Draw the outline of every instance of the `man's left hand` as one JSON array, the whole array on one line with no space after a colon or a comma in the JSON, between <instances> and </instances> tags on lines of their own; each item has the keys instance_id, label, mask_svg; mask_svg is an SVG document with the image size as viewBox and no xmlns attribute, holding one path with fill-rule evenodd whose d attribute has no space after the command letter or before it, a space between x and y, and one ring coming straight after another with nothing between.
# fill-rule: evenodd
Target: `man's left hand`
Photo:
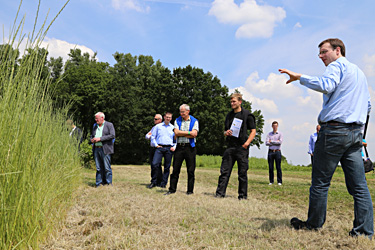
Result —
<instances>
[{"instance_id":1,"label":"man's left hand","mask_svg":"<svg viewBox=\"0 0 375 250\"><path fill-rule=\"evenodd\" d=\"M248 149L249 145L249 144L246 143L242 145L243 148Z\"/></svg>"}]
</instances>

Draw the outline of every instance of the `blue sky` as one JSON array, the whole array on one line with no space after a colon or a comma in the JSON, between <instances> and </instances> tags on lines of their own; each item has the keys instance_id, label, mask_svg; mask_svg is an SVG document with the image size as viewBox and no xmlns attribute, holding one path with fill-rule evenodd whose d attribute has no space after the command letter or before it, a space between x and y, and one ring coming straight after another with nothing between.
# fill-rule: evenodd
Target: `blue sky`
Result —
<instances>
[{"instance_id":1,"label":"blue sky","mask_svg":"<svg viewBox=\"0 0 375 250\"><path fill-rule=\"evenodd\" d=\"M190 65L201 68L217 76L230 89L238 88L247 100L253 103L253 109L260 109L265 117L264 136L271 130L271 121L276 120L280 122L279 130L285 134L281 152L294 164L308 164L310 159L307 150L309 135L314 132L322 101L321 94L308 90L297 82L285 86L286 77L278 73L278 68L287 68L297 72L312 75L321 75L326 67L318 58L318 44L326 38L337 37L343 40L347 49L347 58L361 68L367 76L374 107L375 92L375 20L373 12L375 8L375 2L368 0L358 1L346 0L316 1L298 0L191 0L72 0L53 24L45 39L51 56L61 56L66 59L70 48L75 46L90 53L97 52L98 61L114 63L112 55L116 52L149 55L171 69ZM7 38L20 2L0 0L0 22L5 32L0 35L3 40ZM26 18L24 33L31 32L35 17L38 0L25 0L21 8L20 15ZM39 25L50 9L49 22L56 15L65 2L60 0L48 1L44 0L41 4ZM371 119L368 132L369 152L375 159L375 119ZM251 148L251 156L266 157L267 148L262 145L261 150Z\"/></svg>"}]
</instances>

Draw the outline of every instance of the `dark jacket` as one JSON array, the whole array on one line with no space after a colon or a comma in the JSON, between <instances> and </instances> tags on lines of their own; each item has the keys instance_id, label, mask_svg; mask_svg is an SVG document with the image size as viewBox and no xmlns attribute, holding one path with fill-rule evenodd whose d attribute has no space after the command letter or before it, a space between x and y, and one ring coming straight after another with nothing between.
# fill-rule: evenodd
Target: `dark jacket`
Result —
<instances>
[{"instance_id":1,"label":"dark jacket","mask_svg":"<svg viewBox=\"0 0 375 250\"><path fill-rule=\"evenodd\" d=\"M106 154L113 154L114 152L114 145L115 131L113 124L107 121L105 121L103 126L104 126L103 130L102 137L100 137L101 141L103 145L103 152ZM96 138L95 137L97 126L94 125L90 139Z\"/></svg>"}]
</instances>

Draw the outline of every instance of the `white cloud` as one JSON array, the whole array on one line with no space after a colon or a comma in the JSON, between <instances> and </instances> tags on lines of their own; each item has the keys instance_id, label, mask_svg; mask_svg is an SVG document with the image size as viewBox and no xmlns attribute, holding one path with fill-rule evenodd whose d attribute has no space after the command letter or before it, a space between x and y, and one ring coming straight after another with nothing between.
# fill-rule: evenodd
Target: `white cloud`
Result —
<instances>
[{"instance_id":1,"label":"white cloud","mask_svg":"<svg viewBox=\"0 0 375 250\"><path fill-rule=\"evenodd\" d=\"M68 54L70 51L70 49L80 49L82 53L89 53L91 57L92 56L94 55L94 51L91 49L83 45L79 45L68 43L68 42L53 38L45 38L41 45L41 47L45 47L46 49L48 46L49 57L54 57L56 58L60 56L66 61L69 57Z\"/></svg>"},{"instance_id":2,"label":"white cloud","mask_svg":"<svg viewBox=\"0 0 375 250\"><path fill-rule=\"evenodd\" d=\"M258 5L255 0L245 0L239 6L232 0L215 0L212 4L209 14L214 16L222 23L227 23L240 26L236 32L236 38L254 38L258 37L265 38L271 37L277 22L281 22L286 16L285 10L280 7L275 7L267 5Z\"/></svg>"},{"instance_id":3,"label":"white cloud","mask_svg":"<svg viewBox=\"0 0 375 250\"><path fill-rule=\"evenodd\" d=\"M210 4L206 2L197 1L187 0L146 0L144 1L151 2L158 2L172 4L176 4L185 5L184 9L185 8L188 6L205 7L210 7Z\"/></svg>"},{"instance_id":4,"label":"white cloud","mask_svg":"<svg viewBox=\"0 0 375 250\"><path fill-rule=\"evenodd\" d=\"M270 73L266 80L262 79L259 80L259 76L257 72L253 72L246 80L245 87L255 94L260 94L266 97L276 99L283 99L300 96L302 94L302 90L295 84L286 84L287 79L285 75Z\"/></svg>"},{"instance_id":5,"label":"white cloud","mask_svg":"<svg viewBox=\"0 0 375 250\"><path fill-rule=\"evenodd\" d=\"M232 89L230 89L230 93L233 93L236 88L240 93L244 94L243 95L243 98L247 101L251 102L254 110L258 109L262 111L262 112L266 112L272 114L277 114L278 112L278 108L274 101L269 99L261 98L256 97L252 94L244 87L241 87L243 86Z\"/></svg>"},{"instance_id":6,"label":"white cloud","mask_svg":"<svg viewBox=\"0 0 375 250\"><path fill-rule=\"evenodd\" d=\"M45 39L41 42L40 47L45 48L48 50L48 58L52 57L56 58L60 56L62 57L64 61L67 61L69 58L68 54L70 53L70 49L80 49L82 53L89 53L90 56L94 56L95 52L91 49L83 45L79 45L70 43L59 39L45 37ZM20 52L20 58L24 55L26 47L26 40L23 40L19 45L17 41L14 44L14 46L18 46L18 48ZM8 43L8 38L4 40ZM95 58L98 60L98 57Z\"/></svg>"},{"instance_id":7,"label":"white cloud","mask_svg":"<svg viewBox=\"0 0 375 250\"><path fill-rule=\"evenodd\" d=\"M303 28L302 27L302 25L298 22L294 25L293 29Z\"/></svg>"},{"instance_id":8,"label":"white cloud","mask_svg":"<svg viewBox=\"0 0 375 250\"><path fill-rule=\"evenodd\" d=\"M322 94L318 92L314 91L310 89L307 89L308 95L304 97L302 96L298 96L296 101L298 106L307 107L309 107L313 109L314 110L320 110L322 107Z\"/></svg>"},{"instance_id":9,"label":"white cloud","mask_svg":"<svg viewBox=\"0 0 375 250\"><path fill-rule=\"evenodd\" d=\"M112 7L116 9L117 10L134 10L138 12L144 13L148 13L150 11L150 7L148 6L142 6L139 2L138 0L112 0Z\"/></svg>"},{"instance_id":10,"label":"white cloud","mask_svg":"<svg viewBox=\"0 0 375 250\"><path fill-rule=\"evenodd\" d=\"M363 60L365 64L364 71L365 74L369 77L375 76L375 53L374 55L370 55L366 54L365 55L363 59Z\"/></svg>"},{"instance_id":11,"label":"white cloud","mask_svg":"<svg viewBox=\"0 0 375 250\"><path fill-rule=\"evenodd\" d=\"M283 133L284 139L282 147L282 153L289 160L298 158L300 163L309 164L310 159L307 154L308 140L310 135L315 131L315 127L317 123L317 117L321 109L322 101L322 94L308 89L300 85L298 81L292 83L287 85L285 83L287 79L285 75L270 73L265 79L261 79L257 72L253 72L247 79L243 85L237 88L244 96L245 99L251 102L253 110L260 109L265 121L263 131L262 139L264 142L267 134L272 130L271 125L272 121L279 121L279 130ZM253 147L250 151L252 156L259 157L266 157L268 148L263 144L260 150ZM299 157L294 156L299 155Z\"/></svg>"}]
</instances>

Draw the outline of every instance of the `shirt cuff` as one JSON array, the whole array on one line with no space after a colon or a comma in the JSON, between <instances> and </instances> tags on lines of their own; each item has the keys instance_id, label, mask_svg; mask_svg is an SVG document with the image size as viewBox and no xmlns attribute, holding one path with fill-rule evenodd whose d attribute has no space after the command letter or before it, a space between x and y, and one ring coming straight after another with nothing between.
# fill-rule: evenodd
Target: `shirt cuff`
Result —
<instances>
[{"instance_id":1,"label":"shirt cuff","mask_svg":"<svg viewBox=\"0 0 375 250\"><path fill-rule=\"evenodd\" d=\"M310 81L312 77L307 75L301 75L300 79L300 83L301 85L305 85Z\"/></svg>"}]
</instances>

